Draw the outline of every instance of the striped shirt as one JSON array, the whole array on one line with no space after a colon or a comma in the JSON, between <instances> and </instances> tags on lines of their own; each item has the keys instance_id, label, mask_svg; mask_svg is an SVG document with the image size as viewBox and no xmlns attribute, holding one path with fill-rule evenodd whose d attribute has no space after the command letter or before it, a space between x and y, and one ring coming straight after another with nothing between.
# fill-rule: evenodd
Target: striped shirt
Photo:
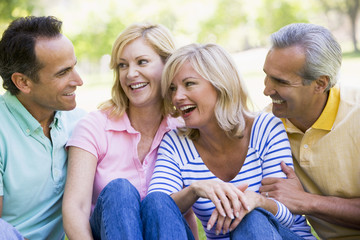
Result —
<instances>
[{"instance_id":1,"label":"striped shirt","mask_svg":"<svg viewBox=\"0 0 360 240\"><path fill-rule=\"evenodd\" d=\"M256 118L252 127L249 145L247 155L244 164L235 178L229 182L237 186L243 183L248 183L248 190L259 192L262 178L271 177L286 178L286 175L282 172L280 164L282 160L289 166L293 167L291 151L288 139L283 125L281 121L270 113L261 113ZM213 180L222 181L211 172L204 163L196 149L194 143L188 138L179 134L177 130L173 130L166 134L163 139L158 151L158 155L153 175L149 188L149 193L155 191L160 191L170 194L177 192L197 181L202 180ZM278 207L278 211L275 217L285 226L288 227L299 235L306 239L315 239L311 234L310 228L307 224L303 216L293 215L282 203L275 201ZM229 239L229 232L216 236L214 227L209 231L206 229L207 223L215 206L209 199L199 198L194 204L192 208L198 218L201 221L208 239Z\"/></svg>"}]
</instances>

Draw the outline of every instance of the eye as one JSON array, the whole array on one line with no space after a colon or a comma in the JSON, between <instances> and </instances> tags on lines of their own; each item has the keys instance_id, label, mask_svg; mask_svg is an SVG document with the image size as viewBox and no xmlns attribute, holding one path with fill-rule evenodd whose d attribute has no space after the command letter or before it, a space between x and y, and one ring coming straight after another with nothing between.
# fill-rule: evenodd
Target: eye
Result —
<instances>
[{"instance_id":1,"label":"eye","mask_svg":"<svg viewBox=\"0 0 360 240\"><path fill-rule=\"evenodd\" d=\"M195 82L190 81L186 81L188 82L185 82L185 86L188 87L193 86L191 85L195 85Z\"/></svg>"},{"instance_id":2,"label":"eye","mask_svg":"<svg viewBox=\"0 0 360 240\"><path fill-rule=\"evenodd\" d=\"M58 73L57 76L60 77L64 76L72 70L72 68L68 68Z\"/></svg>"},{"instance_id":3,"label":"eye","mask_svg":"<svg viewBox=\"0 0 360 240\"><path fill-rule=\"evenodd\" d=\"M138 62L139 65L143 65L148 63L148 60L144 59L140 59Z\"/></svg>"},{"instance_id":4,"label":"eye","mask_svg":"<svg viewBox=\"0 0 360 240\"><path fill-rule=\"evenodd\" d=\"M119 63L118 66L118 68L123 69L121 68L126 68L127 65L124 63Z\"/></svg>"},{"instance_id":5,"label":"eye","mask_svg":"<svg viewBox=\"0 0 360 240\"><path fill-rule=\"evenodd\" d=\"M176 90L176 88L172 83L169 88L170 93L171 92L175 92Z\"/></svg>"}]
</instances>

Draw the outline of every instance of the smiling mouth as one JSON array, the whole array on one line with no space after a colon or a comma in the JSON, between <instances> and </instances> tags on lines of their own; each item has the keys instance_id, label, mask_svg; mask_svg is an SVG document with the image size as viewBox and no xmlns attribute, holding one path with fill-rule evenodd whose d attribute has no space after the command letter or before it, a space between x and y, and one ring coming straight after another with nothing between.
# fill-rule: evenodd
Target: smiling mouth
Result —
<instances>
[{"instance_id":1,"label":"smiling mouth","mask_svg":"<svg viewBox=\"0 0 360 240\"><path fill-rule=\"evenodd\" d=\"M272 99L272 103L275 104L281 104L285 102L284 100L280 100Z\"/></svg>"},{"instance_id":2,"label":"smiling mouth","mask_svg":"<svg viewBox=\"0 0 360 240\"><path fill-rule=\"evenodd\" d=\"M71 96L75 95L75 92L71 92L73 93L69 93L63 94L66 96Z\"/></svg>"},{"instance_id":3,"label":"smiling mouth","mask_svg":"<svg viewBox=\"0 0 360 240\"><path fill-rule=\"evenodd\" d=\"M184 115L193 111L194 109L195 111L196 105L186 105L188 106L181 107L180 110L183 115Z\"/></svg>"},{"instance_id":4,"label":"smiling mouth","mask_svg":"<svg viewBox=\"0 0 360 240\"><path fill-rule=\"evenodd\" d=\"M139 89L144 87L148 85L148 83L137 83L139 84L130 85L129 87L133 90Z\"/></svg>"}]
</instances>

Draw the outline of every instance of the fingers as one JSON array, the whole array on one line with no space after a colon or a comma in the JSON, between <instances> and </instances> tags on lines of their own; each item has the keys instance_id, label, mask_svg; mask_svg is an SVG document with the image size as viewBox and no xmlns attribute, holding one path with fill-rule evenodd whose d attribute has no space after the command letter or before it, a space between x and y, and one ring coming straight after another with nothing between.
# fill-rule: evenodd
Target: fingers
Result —
<instances>
[{"instance_id":1,"label":"fingers","mask_svg":"<svg viewBox=\"0 0 360 240\"><path fill-rule=\"evenodd\" d=\"M282 170L287 176L288 179L296 177L296 175L294 171L291 167L287 166L285 162L281 162L281 166Z\"/></svg>"},{"instance_id":2,"label":"fingers","mask_svg":"<svg viewBox=\"0 0 360 240\"><path fill-rule=\"evenodd\" d=\"M242 184L236 187L241 191L244 192L248 187L248 183L243 183L245 184Z\"/></svg>"},{"instance_id":3,"label":"fingers","mask_svg":"<svg viewBox=\"0 0 360 240\"><path fill-rule=\"evenodd\" d=\"M207 226L207 230L213 229L212 228L215 224L217 219L218 219L219 214L217 209L215 208L209 220L208 221Z\"/></svg>"}]
</instances>

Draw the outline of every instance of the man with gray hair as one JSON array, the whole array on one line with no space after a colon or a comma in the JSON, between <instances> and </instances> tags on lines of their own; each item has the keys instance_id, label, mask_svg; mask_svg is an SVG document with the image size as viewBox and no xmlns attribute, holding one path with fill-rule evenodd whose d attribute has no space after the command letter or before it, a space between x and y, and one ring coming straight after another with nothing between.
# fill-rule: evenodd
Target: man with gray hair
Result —
<instances>
[{"instance_id":1,"label":"man with gray hair","mask_svg":"<svg viewBox=\"0 0 360 240\"><path fill-rule=\"evenodd\" d=\"M360 239L360 88L337 84L339 71L341 66L342 54L340 45L326 28L312 24L298 23L288 25L271 35L272 46L267 55L263 69L266 75L264 94L272 99L272 111L274 115L282 119L289 137L294 161L295 172L283 163L282 168L288 179L279 179L269 178L263 179L260 191L263 195L277 199L286 205L293 213L306 215L309 221L319 236L324 239Z\"/></svg>"}]
</instances>

